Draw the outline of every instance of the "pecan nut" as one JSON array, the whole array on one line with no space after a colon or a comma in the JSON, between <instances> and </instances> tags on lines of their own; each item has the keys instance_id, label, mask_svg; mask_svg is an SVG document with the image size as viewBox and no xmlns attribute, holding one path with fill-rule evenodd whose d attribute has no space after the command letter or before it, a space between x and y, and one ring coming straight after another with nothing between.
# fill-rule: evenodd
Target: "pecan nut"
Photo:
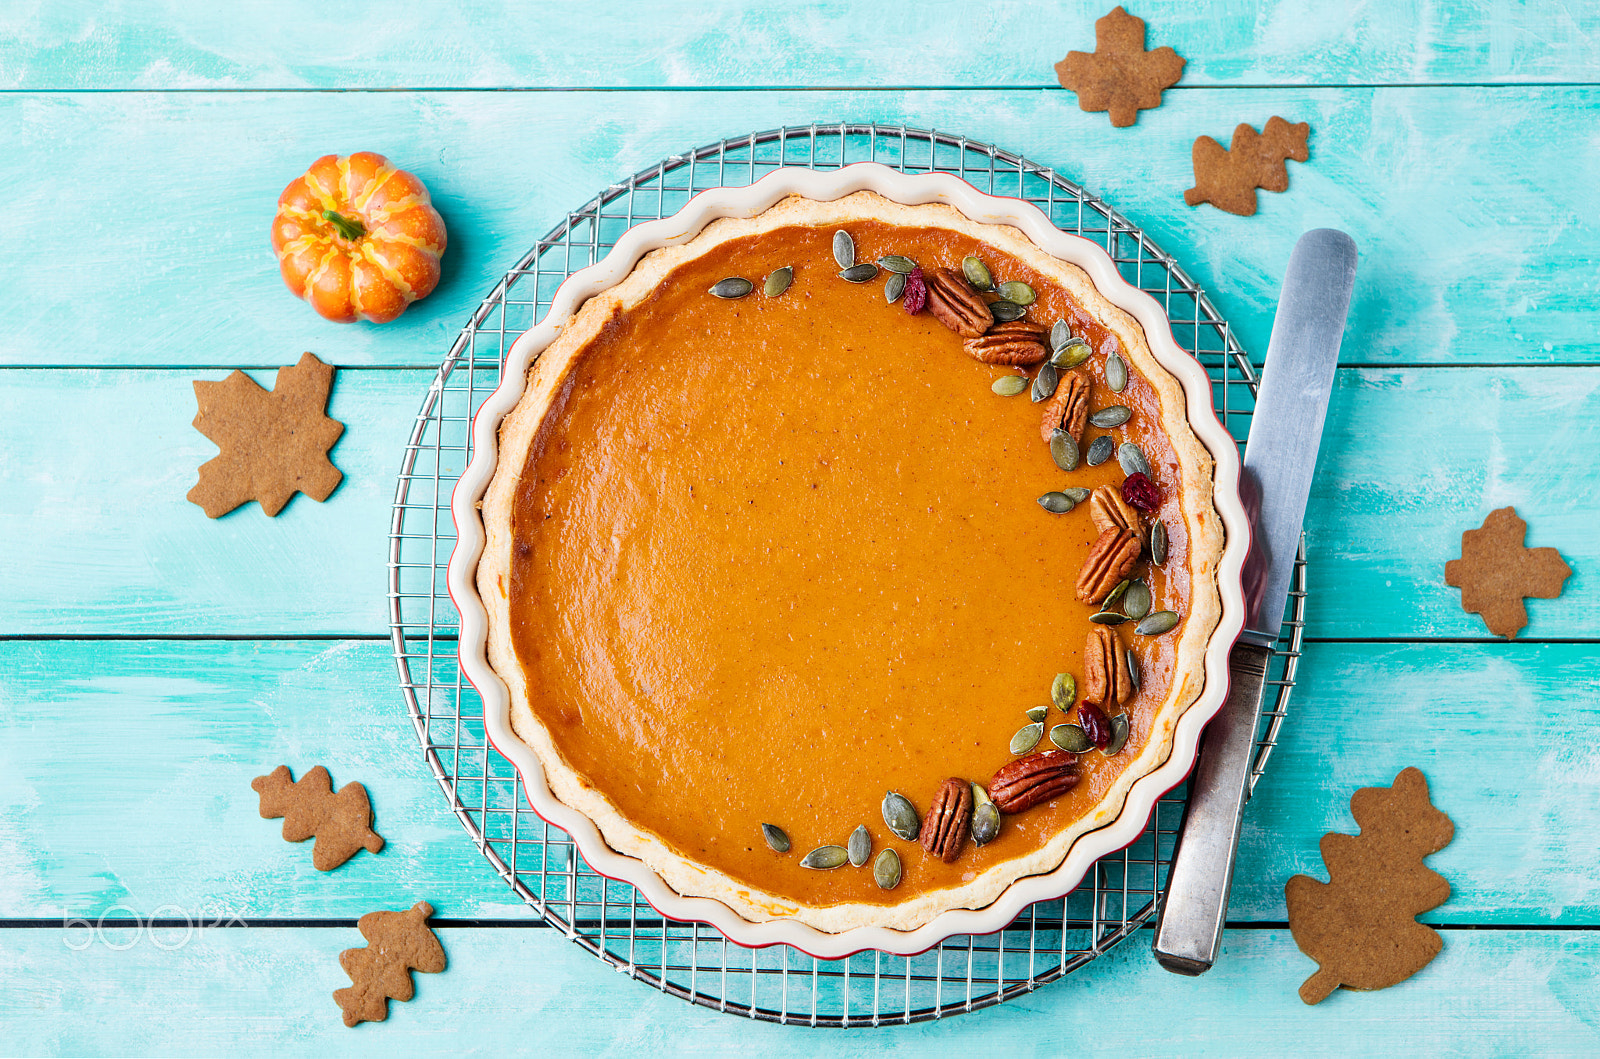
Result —
<instances>
[{"instance_id":1,"label":"pecan nut","mask_svg":"<svg viewBox=\"0 0 1600 1059\"><path fill-rule=\"evenodd\" d=\"M1118 636L1110 626L1097 625L1087 635L1084 656L1085 684L1083 700L1108 711L1129 702L1134 695Z\"/></svg>"},{"instance_id":2,"label":"pecan nut","mask_svg":"<svg viewBox=\"0 0 1600 1059\"><path fill-rule=\"evenodd\" d=\"M993 316L987 304L978 292L974 290L959 271L940 267L924 274L924 281L927 292L927 306L932 315L948 328L964 338L975 338L985 333L993 323Z\"/></svg>"},{"instance_id":3,"label":"pecan nut","mask_svg":"<svg viewBox=\"0 0 1600 1059\"><path fill-rule=\"evenodd\" d=\"M1111 528L1119 528L1130 532L1143 543L1143 529L1137 512L1124 498L1115 486L1103 485L1093 490L1088 502L1091 521L1096 530L1102 533Z\"/></svg>"},{"instance_id":4,"label":"pecan nut","mask_svg":"<svg viewBox=\"0 0 1600 1059\"><path fill-rule=\"evenodd\" d=\"M970 782L957 778L949 778L942 784L923 823L920 835L920 844L925 851L946 863L955 862L965 843L973 813L973 797Z\"/></svg>"},{"instance_id":5,"label":"pecan nut","mask_svg":"<svg viewBox=\"0 0 1600 1059\"><path fill-rule=\"evenodd\" d=\"M1055 429L1065 430L1077 442L1081 444L1089 410L1092 382L1084 372L1069 372L1059 385L1054 397L1047 403L1041 426L1041 437L1048 444Z\"/></svg>"},{"instance_id":6,"label":"pecan nut","mask_svg":"<svg viewBox=\"0 0 1600 1059\"><path fill-rule=\"evenodd\" d=\"M1048 330L1044 325L1023 320L994 325L987 333L964 341L963 348L969 355L984 363L1015 366L1037 364L1048 356Z\"/></svg>"},{"instance_id":7,"label":"pecan nut","mask_svg":"<svg viewBox=\"0 0 1600 1059\"><path fill-rule=\"evenodd\" d=\"M1092 546L1076 584L1076 597L1080 602L1098 604L1133 570L1142 550L1139 538L1129 530L1114 526L1103 531Z\"/></svg>"},{"instance_id":8,"label":"pecan nut","mask_svg":"<svg viewBox=\"0 0 1600 1059\"><path fill-rule=\"evenodd\" d=\"M989 786L990 798L1003 813L1017 813L1054 798L1072 788L1080 779L1075 767L1078 756L1066 751L1051 749L1016 759L999 768Z\"/></svg>"}]
</instances>

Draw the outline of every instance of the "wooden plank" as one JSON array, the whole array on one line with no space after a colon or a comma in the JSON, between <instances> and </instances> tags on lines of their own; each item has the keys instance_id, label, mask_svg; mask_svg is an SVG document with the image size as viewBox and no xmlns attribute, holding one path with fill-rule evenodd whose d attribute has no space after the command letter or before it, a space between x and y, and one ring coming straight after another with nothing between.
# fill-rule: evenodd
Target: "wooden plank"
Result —
<instances>
[{"instance_id":1,"label":"wooden plank","mask_svg":"<svg viewBox=\"0 0 1600 1059\"><path fill-rule=\"evenodd\" d=\"M532 918L451 817L406 718L387 642L16 642L0 644L0 793L13 808L0 823L0 919L211 914L248 919L354 917L399 893L429 898L449 918ZM1586 763L1583 734L1600 722L1600 705L1575 691L1592 686L1594 647L1581 644L1317 644L1309 645L1279 746L1247 815L1230 919L1241 924L1284 921L1283 884L1297 871L1326 878L1317 843L1326 830L1356 831L1347 802L1357 787L1386 784L1407 764L1428 774L1437 804L1455 820L1458 838L1429 862L1453 884L1453 897L1426 919L1449 924L1600 925L1600 887L1592 870L1600 837L1600 781ZM385 850L361 855L329 875L312 869L309 847L283 843L278 822L261 820L250 779L284 763L299 774L320 762L339 784L358 779L369 788ZM542 836L523 822L518 850L524 867L539 865ZM510 779L489 780L490 804L510 806ZM568 891L554 878L547 894L568 915ZM459 767L463 776L484 775L482 758L469 755ZM550 870L564 870L564 848L550 845ZM440 721L434 739L449 744L451 728ZM441 716L457 708L448 695L436 708ZM487 775L511 776L496 757ZM502 814L489 826L504 834Z\"/></svg>"},{"instance_id":2,"label":"wooden plank","mask_svg":"<svg viewBox=\"0 0 1600 1059\"><path fill-rule=\"evenodd\" d=\"M70 0L43 8L14 4L0 18L0 89L389 88L397 85L494 88L854 86L1054 87L1053 63L1070 50L1093 50L1095 20L1109 8L1100 0L1064 3L1000 2L974 7L959 0L922 0L914 17L892 17L873 6L809 0L728 7L673 0L667 3L622 2L608 5L604 19L571 18L527 1L489 6L409 4L332 9L308 1L184 9L181 16L149 0L112 5ZM1182 86L1270 84L1313 85L1593 81L1600 50L1600 16L1581 5L1545 0L1516 5L1372 5L1342 9L1303 0L1276 0L1256 5L1172 5L1136 11L1148 20L1148 46L1174 46L1188 61Z\"/></svg>"},{"instance_id":3,"label":"wooden plank","mask_svg":"<svg viewBox=\"0 0 1600 1059\"><path fill-rule=\"evenodd\" d=\"M406 714L387 642L9 642L3 649L5 719L0 786L13 809L0 824L2 918L87 916L162 916L212 914L213 918L359 916L363 906L420 885L445 914L516 918L532 914L498 878L456 821L426 766ZM311 865L311 844L284 843L279 820L262 820L250 780L286 763L297 777L321 763L337 785L359 780L367 787L386 846L377 856L363 852L330 874Z\"/></svg>"},{"instance_id":4,"label":"wooden plank","mask_svg":"<svg viewBox=\"0 0 1600 1059\"><path fill-rule=\"evenodd\" d=\"M960 131L1058 167L1141 223L1210 292L1252 355L1263 356L1281 275L1295 238L1309 226L1344 226L1361 247L1362 262L1344 354L1346 363L1594 363L1591 248L1581 236L1590 220L1589 181L1574 178L1571 143L1584 142L1600 109L1600 89L1509 86L1491 93L1469 88L1208 90L1185 91L1126 131L1079 111L1065 93L933 91L271 94L235 93L8 95L0 98L0 183L14 191L0 222L0 267L12 286L0 306L0 365L269 365L311 349L335 364L436 365L482 298L539 237L603 188L673 153L751 130L844 117ZM266 241L276 194L318 154L362 147L380 148L427 181L452 231L443 283L433 296L390 325L331 326L285 293ZM1312 160L1294 166L1290 192L1263 195L1260 214L1244 219L1181 201L1192 180L1189 145L1200 132L1226 138L1241 119L1262 122L1273 113L1312 123Z\"/></svg>"},{"instance_id":5,"label":"wooden plank","mask_svg":"<svg viewBox=\"0 0 1600 1059\"><path fill-rule=\"evenodd\" d=\"M12 1051L31 1054L283 1055L673 1054L683 1050L720 1055L872 1055L889 1046L988 1055L997 1040L1032 1042L1080 1039L1089 1022L1095 1048L1109 1054L1279 1054L1291 1041L1298 1056L1347 1056L1353 1040L1368 1054L1592 1054L1600 1042L1592 1011L1592 962L1600 956L1600 935L1590 932L1449 932L1442 953L1413 979L1380 993L1340 993L1310 1008L1295 995L1300 977L1315 969L1280 928L1231 934L1217 968L1200 979L1179 978L1156 967L1141 939L1131 940L1090 966L1011 1003L929 1024L844 1031L756 1022L697 1007L617 975L551 931L520 929L439 929L450 966L440 975L416 975L416 999L391 1005L386 1023L346 1029L330 993L349 984L338 963L338 951L364 943L354 928L249 928L180 932L25 930L7 932L5 966L19 1002L7 1006L2 1031ZM1133 1004L1161 1017L1132 1017Z\"/></svg>"},{"instance_id":6,"label":"wooden plank","mask_svg":"<svg viewBox=\"0 0 1600 1059\"><path fill-rule=\"evenodd\" d=\"M224 377L221 372L11 371L0 389L0 444L10 457L0 465L5 497L0 536L10 560L0 573L0 593L15 603L0 622L9 633L166 633L182 635L286 632L385 634L388 626L385 563L396 476L413 420L433 373L344 371L334 383L328 412L347 426L330 455L346 478L324 504L297 495L276 518L266 518L256 503L213 521L185 498L201 464L217 455L217 448L190 425L196 410L192 379ZM264 372L257 379L270 389L274 373Z\"/></svg>"},{"instance_id":7,"label":"wooden plank","mask_svg":"<svg viewBox=\"0 0 1600 1059\"><path fill-rule=\"evenodd\" d=\"M0 635L386 635L387 544L395 482L405 443L433 373L420 371L345 371L335 380L330 411L348 427L332 453L347 479L325 504L296 497L276 519L266 519L254 504L214 522L183 498L216 448L189 425L195 411L191 379L221 377L222 371L7 371L0 396L0 548L10 561L0 567ZM1443 563L1459 553L1460 535L1494 508L1514 503L1530 525L1530 546L1558 546L1574 570L1561 600L1529 600L1532 624L1522 635L1535 638L1592 637L1600 624L1600 593L1590 572L1600 561L1600 544L1587 525L1590 453L1600 450L1600 382L1591 368L1341 370L1308 516L1314 596L1308 605L1309 634L1317 637L1485 638L1482 621L1460 609L1458 591L1443 585ZM460 452L445 452L444 467L459 472Z\"/></svg>"},{"instance_id":8,"label":"wooden plank","mask_svg":"<svg viewBox=\"0 0 1600 1059\"><path fill-rule=\"evenodd\" d=\"M1247 811L1231 918L1242 921L1285 921L1283 885L1296 872L1328 879L1317 846L1324 832L1357 833L1348 800L1359 787L1389 785L1402 769L1415 764L1428 776L1433 800L1457 825L1454 841L1427 862L1450 881L1454 892L1446 904L1422 917L1429 922L1600 925L1600 885L1588 868L1600 853L1600 776L1588 765L1588 734L1600 720L1600 704L1593 695L1596 650L1593 644L1318 644L1308 646L1277 749Z\"/></svg>"},{"instance_id":9,"label":"wooden plank","mask_svg":"<svg viewBox=\"0 0 1600 1059\"><path fill-rule=\"evenodd\" d=\"M1461 554L1461 532L1478 527L1489 511L1513 504L1529 525L1527 546L1557 546L1574 570L1559 600L1527 600L1530 625L1519 635L1532 638L1592 638L1600 628L1600 585L1585 571L1592 533L1587 530L1593 452L1600 439L1600 374L1591 369L1517 369L1471 370L1341 369L1329 413L1306 523L1311 561L1308 635L1325 637L1448 638L1489 636L1479 616L1461 610L1461 592L1444 584L1444 563Z\"/></svg>"}]
</instances>

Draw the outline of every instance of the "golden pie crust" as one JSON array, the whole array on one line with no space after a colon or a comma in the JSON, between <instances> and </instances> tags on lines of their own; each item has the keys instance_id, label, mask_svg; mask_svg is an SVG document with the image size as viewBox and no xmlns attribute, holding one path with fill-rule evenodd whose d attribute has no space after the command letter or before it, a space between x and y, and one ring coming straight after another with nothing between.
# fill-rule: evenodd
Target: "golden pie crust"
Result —
<instances>
[{"instance_id":1,"label":"golden pie crust","mask_svg":"<svg viewBox=\"0 0 1600 1059\"><path fill-rule=\"evenodd\" d=\"M497 468L481 505L487 540L476 580L488 613L488 660L509 688L512 729L539 757L552 795L594 822L610 848L643 861L679 894L718 900L749 921L794 920L829 933L870 925L902 930L916 929L948 909L986 907L1018 879L1058 868L1077 837L1115 821L1134 782L1166 763L1179 717L1198 699L1204 684L1204 654L1221 612L1215 572L1225 542L1212 499L1213 459L1188 426L1183 388L1156 360L1137 321L1102 295L1082 269L1047 254L1014 228L974 222L949 206L897 204L869 191L825 203L793 196L751 219L719 218L685 244L649 252L622 282L588 300L530 368L526 391L500 428ZM1171 679L1140 741L1123 752L1134 755L1091 807L1024 853L967 871L940 888L869 900L798 900L687 855L647 824L620 811L614 798L570 763L557 735L533 707L532 679L519 656L513 627L511 589L518 545L513 529L522 476L546 422L556 416L586 351L615 319L645 304L674 271L717 254L719 248L783 229L815 227L821 249L836 228L862 223L945 230L1006 255L1054 283L1114 338L1129 367L1154 393L1160 431L1170 445L1177 473L1162 484L1175 491L1187 576L1187 604L1171 652ZM925 812L930 791L904 791ZM1062 606L1080 607L1070 600L1070 578L1070 570ZM868 822L883 846L880 820ZM1068 718L1053 713L1046 728ZM808 848L797 839L796 858ZM969 777L986 784L987 774ZM1036 426L1030 443L1039 446Z\"/></svg>"}]
</instances>

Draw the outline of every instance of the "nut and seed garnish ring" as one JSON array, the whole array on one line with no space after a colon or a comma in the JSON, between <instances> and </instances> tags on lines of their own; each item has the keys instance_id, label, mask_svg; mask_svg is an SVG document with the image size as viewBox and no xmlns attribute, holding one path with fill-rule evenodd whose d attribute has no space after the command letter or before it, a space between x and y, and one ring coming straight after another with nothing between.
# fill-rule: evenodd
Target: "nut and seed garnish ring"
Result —
<instances>
[{"instance_id":1,"label":"nut and seed garnish ring","mask_svg":"<svg viewBox=\"0 0 1600 1059\"><path fill-rule=\"evenodd\" d=\"M742 949L708 925L665 920L627 884L604 879L584 865L569 836L532 812L514 767L486 742L481 699L460 672L456 655L458 615L446 589L445 570L454 541L450 494L471 456L470 417L498 384L507 351L516 337L543 317L561 280L598 260L632 224L672 215L695 193L713 186L744 186L782 165L828 170L871 160L906 173L950 173L991 194L1024 198L1042 209L1058 227L1105 247L1127 281L1162 304L1178 345L1195 354L1216 383L1219 416L1242 447L1258 375L1218 311L1171 257L1115 210L1046 167L986 144L946 133L886 125L836 124L781 128L728 139L665 159L607 188L556 226L502 277L464 326L432 379L404 450L392 514L388 566L391 639L402 695L426 765L480 853L532 912L531 924L556 930L612 967L650 986L705 1008L766 1021L841 1028L927 1021L1012 1000L1084 966L1153 919L1185 803L1182 786L1160 799L1143 834L1131 847L1100 859L1068 897L1034 904L996 935L951 937L929 952L910 958L869 951L838 960L817 959L788 946ZM1305 554L1302 540L1286 622L1263 707L1250 786L1262 774L1286 712L1300 653L1305 603ZM840 838L861 822L876 830L876 821L842 821Z\"/></svg>"}]
</instances>

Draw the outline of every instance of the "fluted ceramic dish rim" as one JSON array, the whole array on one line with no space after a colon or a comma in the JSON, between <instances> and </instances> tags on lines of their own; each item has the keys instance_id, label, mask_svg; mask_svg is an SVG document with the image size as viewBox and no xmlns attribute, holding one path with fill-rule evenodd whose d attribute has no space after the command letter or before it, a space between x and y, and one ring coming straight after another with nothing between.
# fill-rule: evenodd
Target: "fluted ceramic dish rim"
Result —
<instances>
[{"instance_id":1,"label":"fluted ceramic dish rim","mask_svg":"<svg viewBox=\"0 0 1600 1059\"><path fill-rule=\"evenodd\" d=\"M1181 782L1193 766L1201 729L1221 709L1229 684L1229 653L1245 619L1240 575L1249 543L1249 522L1238 491L1240 463L1236 444L1217 418L1212 403L1212 381L1202 366L1172 338L1170 323L1157 301L1125 281L1104 248L1059 229L1033 203L984 193L948 174L907 175L873 162L862 162L825 172L802 168L780 168L746 187L702 190L672 217L641 223L628 230L602 260L571 275L561 284L544 319L520 336L507 352L500 383L476 413L472 426L474 455L455 487L450 504L458 538L447 568L447 588L460 614L459 655L461 671L482 697L487 740L518 770L531 807L541 818L567 832L590 867L600 875L628 883L666 919L709 923L735 943L752 947L787 944L818 958L835 959L868 949L913 956L954 935L982 935L1001 930L1032 903L1058 898L1074 889L1097 860L1136 841L1160 797ZM1204 653L1204 688L1175 725L1172 752L1164 764L1133 783L1114 822L1079 837L1054 871L1019 879L984 909L949 909L913 931L866 926L831 934L791 920L748 921L715 899L680 895L642 860L612 851L591 819L552 797L536 754L511 730L509 691L487 659L488 617L474 577L486 540L478 508L496 468L499 425L523 395L532 361L553 341L587 299L619 283L651 250L685 243L718 217L753 217L793 194L828 202L859 191L871 191L905 205L945 203L976 222L1015 226L1044 251L1084 269L1104 297L1136 318L1156 359L1181 382L1189 425L1215 461L1213 501L1226 534L1217 568L1221 613Z\"/></svg>"}]
</instances>

